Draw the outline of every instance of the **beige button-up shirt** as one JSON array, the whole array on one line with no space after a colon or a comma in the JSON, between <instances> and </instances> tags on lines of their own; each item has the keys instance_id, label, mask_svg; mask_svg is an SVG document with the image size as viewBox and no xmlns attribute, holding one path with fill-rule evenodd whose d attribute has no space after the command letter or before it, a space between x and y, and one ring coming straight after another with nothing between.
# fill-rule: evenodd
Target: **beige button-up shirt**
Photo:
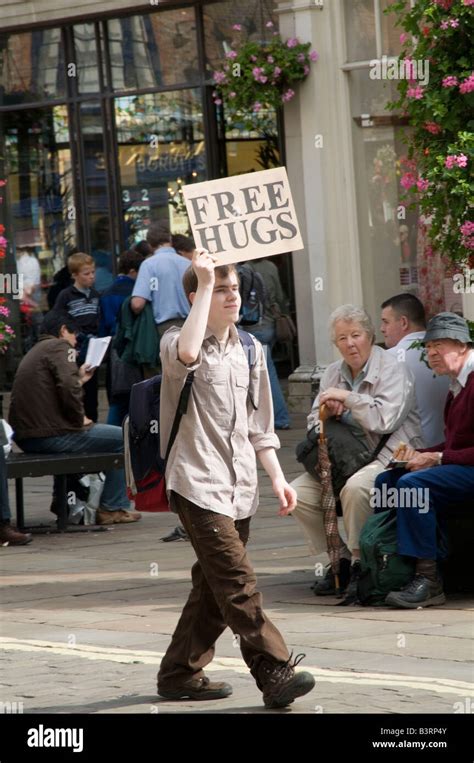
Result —
<instances>
[{"instance_id":1,"label":"beige button-up shirt","mask_svg":"<svg viewBox=\"0 0 474 763\"><path fill-rule=\"evenodd\" d=\"M194 378L186 415L182 417L178 433L167 463L166 478L168 495L171 489L199 506L231 517L235 520L245 518L255 513L258 505L258 490L256 452L268 447L279 448L280 442L274 431L273 408L269 381L262 345L253 338L255 345L255 364L250 375L247 355L242 346L236 328L231 326L229 339L225 346L207 329L197 361L191 365L185 365L178 358L179 327L173 327L164 333L160 345L163 374L160 409L160 433L161 455L165 455L172 425L182 389L189 371L194 371ZM256 406L256 411L249 398L249 382L251 396Z\"/></svg>"}]
</instances>

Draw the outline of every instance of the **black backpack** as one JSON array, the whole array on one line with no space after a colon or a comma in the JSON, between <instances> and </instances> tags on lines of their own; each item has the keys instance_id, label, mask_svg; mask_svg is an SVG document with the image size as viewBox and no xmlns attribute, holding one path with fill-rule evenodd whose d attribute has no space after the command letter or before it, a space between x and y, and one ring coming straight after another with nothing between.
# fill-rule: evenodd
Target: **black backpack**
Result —
<instances>
[{"instance_id":1,"label":"black backpack","mask_svg":"<svg viewBox=\"0 0 474 763\"><path fill-rule=\"evenodd\" d=\"M135 501L135 509L139 511L152 512L169 511L166 489L165 478L166 463L177 435L181 418L186 412L195 372L189 372L181 393L172 428L166 453L163 458L160 454L160 401L162 376L158 375L149 379L133 385L131 391L128 417L124 418L123 427L126 481L128 498ZM242 329L238 329L240 341L247 357L250 374L256 362L256 348L254 338ZM249 396L253 405L252 395L249 388Z\"/></svg>"},{"instance_id":2,"label":"black backpack","mask_svg":"<svg viewBox=\"0 0 474 763\"><path fill-rule=\"evenodd\" d=\"M240 281L239 289L241 297L241 304L239 324L243 326L255 325L261 322L267 300L267 293L264 281L261 275L253 269L251 265L247 263L236 266Z\"/></svg>"}]
</instances>

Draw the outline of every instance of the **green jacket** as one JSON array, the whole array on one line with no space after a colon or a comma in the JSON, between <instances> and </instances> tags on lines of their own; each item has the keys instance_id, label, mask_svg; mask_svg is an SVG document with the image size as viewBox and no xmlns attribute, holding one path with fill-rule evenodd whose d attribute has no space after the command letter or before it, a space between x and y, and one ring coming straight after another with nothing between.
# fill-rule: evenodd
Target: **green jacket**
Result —
<instances>
[{"instance_id":1,"label":"green jacket","mask_svg":"<svg viewBox=\"0 0 474 763\"><path fill-rule=\"evenodd\" d=\"M123 302L118 319L118 330L113 345L122 361L137 365L147 365L155 367L160 364L159 351L159 337L154 319L151 303L147 302L144 308L137 316L130 308L131 296Z\"/></svg>"}]
</instances>

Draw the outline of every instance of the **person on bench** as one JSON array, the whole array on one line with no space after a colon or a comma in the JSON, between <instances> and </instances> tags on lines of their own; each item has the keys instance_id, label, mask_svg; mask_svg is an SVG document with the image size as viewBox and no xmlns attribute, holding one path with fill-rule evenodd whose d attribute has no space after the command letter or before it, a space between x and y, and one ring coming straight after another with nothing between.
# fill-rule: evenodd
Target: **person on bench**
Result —
<instances>
[{"instance_id":1,"label":"person on bench","mask_svg":"<svg viewBox=\"0 0 474 763\"><path fill-rule=\"evenodd\" d=\"M429 448L415 450L407 447L402 460L407 460L406 469L398 468L381 473L376 477L374 495L380 505L375 506L378 511L393 507L397 509L398 550L400 554L416 558L415 578L400 591L389 593L385 601L388 605L401 608L415 608L443 604L446 599L437 572L437 520L447 506L465 505L474 501L474 349L466 320L454 313L445 312L437 315L430 320L423 340L429 365L436 374L450 376L451 383L444 411L445 427L444 442Z\"/></svg>"},{"instance_id":2,"label":"person on bench","mask_svg":"<svg viewBox=\"0 0 474 763\"><path fill-rule=\"evenodd\" d=\"M95 424L85 416L82 395L82 387L92 376L95 371L82 366L77 368L75 351L77 326L67 313L53 310L45 316L38 343L25 355L18 368L12 388L9 421L14 431L14 440L24 452L45 454L123 452L122 430L118 426ZM138 512L129 511L130 504L127 498L124 469L107 471L100 507L97 513L97 523L103 525L134 522L142 517Z\"/></svg>"}]
</instances>

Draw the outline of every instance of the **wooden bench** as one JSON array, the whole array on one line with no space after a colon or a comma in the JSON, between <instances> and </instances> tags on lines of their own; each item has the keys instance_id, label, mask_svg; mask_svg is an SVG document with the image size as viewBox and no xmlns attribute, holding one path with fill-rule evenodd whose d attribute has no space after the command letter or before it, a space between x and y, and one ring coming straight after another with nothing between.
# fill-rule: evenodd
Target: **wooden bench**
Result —
<instances>
[{"instance_id":1,"label":"wooden bench","mask_svg":"<svg viewBox=\"0 0 474 763\"><path fill-rule=\"evenodd\" d=\"M57 504L58 508L57 527L53 532L86 531L92 529L97 530L96 526L73 526L68 528L68 510L66 478L68 474L87 474L121 468L124 466L124 455L119 453L55 454L43 454L11 453L6 460L7 478L15 479L16 515L18 530L44 531L44 526L25 527L24 520L24 503L23 478L34 477L52 476L57 477ZM50 525L46 530L51 531Z\"/></svg>"}]
</instances>

